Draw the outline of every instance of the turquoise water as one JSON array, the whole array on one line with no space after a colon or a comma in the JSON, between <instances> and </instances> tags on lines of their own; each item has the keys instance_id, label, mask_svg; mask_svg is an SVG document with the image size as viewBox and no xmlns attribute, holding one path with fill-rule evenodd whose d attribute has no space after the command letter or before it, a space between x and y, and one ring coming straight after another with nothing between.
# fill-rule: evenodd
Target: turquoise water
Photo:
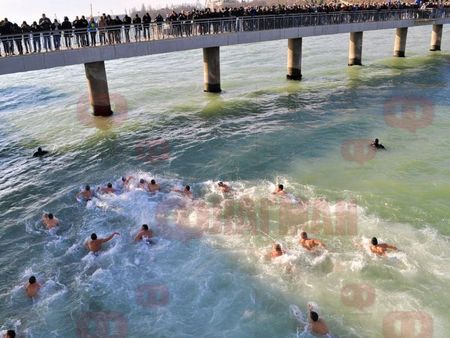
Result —
<instances>
[{"instance_id":1,"label":"turquoise water","mask_svg":"<svg viewBox=\"0 0 450 338\"><path fill-rule=\"evenodd\" d=\"M335 337L448 337L450 230L449 134L450 78L449 28L444 29L441 53L428 52L431 26L409 29L406 59L392 59L394 31L364 32L363 67L347 67L347 34L303 39L303 80L297 83L285 81L286 41L221 48L222 95L203 94L202 50L106 62L111 96L118 112L112 121L92 120L83 103L88 100L83 65L5 76L0 84L0 208L1 216L0 241L0 329L13 327L25 337L73 337L96 333L101 337L116 333L130 337L296 337L297 327L288 310L291 303L305 310L307 302L315 302ZM157 179L165 190L188 183L193 187L195 202L186 204L170 192L151 196L138 190L104 198L93 208L77 203L74 196L85 183L96 186L119 180L122 175ZM341 203L356 203L356 232L321 232L314 211L320 209L325 223L328 213L336 221ZM294 214L288 222L282 215L285 210L269 195L277 182L284 183L288 192L309 204L309 217ZM115 230L122 234L110 242L98 258L87 253L81 245L94 230L102 237ZM323 240L329 250L311 255L297 246L298 232L302 229ZM375 258L367 252L367 244L372 235L401 249L387 258ZM141 223L151 224L158 237L158 244L151 247L131 242ZM213 231L215 218L233 203L233 231ZM378 137L389 151L373 154L353 151L363 140ZM25 297L22 286L33 273L44 287L33 302ZM57 232L45 232L40 222L41 212L53 212L62 222ZM263 258L274 240L280 241L290 254L272 262ZM236 192L230 197L221 196L213 186L218 179L230 182ZM52 151L52 156L38 160L30 156L39 144ZM240 231L257 214L257 232ZM416 336L401 324L416 323ZM411 118L412 106L425 111ZM309 337L300 326L299 336Z\"/></svg>"}]
</instances>

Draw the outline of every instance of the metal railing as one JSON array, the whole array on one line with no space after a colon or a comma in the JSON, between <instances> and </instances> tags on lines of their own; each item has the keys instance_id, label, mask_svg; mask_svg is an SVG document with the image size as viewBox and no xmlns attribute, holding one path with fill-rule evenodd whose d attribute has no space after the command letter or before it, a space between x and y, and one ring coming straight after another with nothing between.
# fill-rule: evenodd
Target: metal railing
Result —
<instances>
[{"instance_id":1,"label":"metal railing","mask_svg":"<svg viewBox=\"0 0 450 338\"><path fill-rule=\"evenodd\" d=\"M9 56L22 54L48 52L54 50L62 50L147 41L226 33L259 31L314 26L388 21L405 20L428 20L442 18L450 18L450 7L423 10L419 9L379 10L343 11L326 13L322 12L294 14L230 17L210 19L156 22L149 24L137 24L103 27L92 29L78 29L24 33L4 36L0 36L3 48L3 55Z\"/></svg>"}]
</instances>

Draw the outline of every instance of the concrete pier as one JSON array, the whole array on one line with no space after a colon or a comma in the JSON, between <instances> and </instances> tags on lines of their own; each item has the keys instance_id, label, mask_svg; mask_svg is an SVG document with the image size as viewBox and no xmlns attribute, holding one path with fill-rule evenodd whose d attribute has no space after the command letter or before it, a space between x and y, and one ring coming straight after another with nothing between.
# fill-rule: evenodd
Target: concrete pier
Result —
<instances>
[{"instance_id":1,"label":"concrete pier","mask_svg":"<svg viewBox=\"0 0 450 338\"><path fill-rule=\"evenodd\" d=\"M220 47L211 47L209 48L203 48L204 77L204 91L209 92L216 93L221 92L220 79Z\"/></svg>"},{"instance_id":2,"label":"concrete pier","mask_svg":"<svg viewBox=\"0 0 450 338\"><path fill-rule=\"evenodd\" d=\"M440 51L441 49L441 44L443 25L441 24L433 24L432 28L432 32L431 41L430 51Z\"/></svg>"},{"instance_id":3,"label":"concrete pier","mask_svg":"<svg viewBox=\"0 0 450 338\"><path fill-rule=\"evenodd\" d=\"M287 73L286 78L292 80L301 80L302 76L301 71L302 49L302 38L297 38L295 39L288 39L287 67Z\"/></svg>"},{"instance_id":4,"label":"concrete pier","mask_svg":"<svg viewBox=\"0 0 450 338\"><path fill-rule=\"evenodd\" d=\"M406 27L402 27L404 28L397 28L396 30L396 34L394 46L394 56L397 57L405 57L405 55L407 36L408 28Z\"/></svg>"},{"instance_id":5,"label":"concrete pier","mask_svg":"<svg viewBox=\"0 0 450 338\"><path fill-rule=\"evenodd\" d=\"M99 62L85 63L85 71L88 82L88 84L90 95L90 102L95 116L109 116L113 113L111 109L108 86L106 73L104 61L97 61Z\"/></svg>"},{"instance_id":6,"label":"concrete pier","mask_svg":"<svg viewBox=\"0 0 450 338\"><path fill-rule=\"evenodd\" d=\"M349 66L358 65L362 65L362 48L363 36L363 32L351 32L350 34L349 47L349 59L348 64Z\"/></svg>"}]
</instances>

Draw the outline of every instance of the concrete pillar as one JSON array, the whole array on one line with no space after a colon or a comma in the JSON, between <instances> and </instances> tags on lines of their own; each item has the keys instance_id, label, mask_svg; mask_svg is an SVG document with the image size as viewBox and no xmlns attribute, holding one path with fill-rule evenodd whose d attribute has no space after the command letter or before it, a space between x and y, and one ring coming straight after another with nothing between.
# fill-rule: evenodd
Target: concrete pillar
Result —
<instances>
[{"instance_id":1,"label":"concrete pillar","mask_svg":"<svg viewBox=\"0 0 450 338\"><path fill-rule=\"evenodd\" d=\"M95 116L108 116L112 115L108 87L107 78L106 74L104 61L98 61L100 62L85 63L85 71L88 82L88 84L90 95L90 103L93 108L93 112Z\"/></svg>"},{"instance_id":2,"label":"concrete pillar","mask_svg":"<svg viewBox=\"0 0 450 338\"><path fill-rule=\"evenodd\" d=\"M407 37L408 27L403 27L405 28L397 28L396 31L396 35L394 47L394 56L397 57L405 57L405 53Z\"/></svg>"},{"instance_id":3,"label":"concrete pillar","mask_svg":"<svg viewBox=\"0 0 450 338\"><path fill-rule=\"evenodd\" d=\"M220 51L219 47L212 47L208 48L203 48L204 77L204 92L211 92L216 93L221 92L220 81Z\"/></svg>"},{"instance_id":4,"label":"concrete pillar","mask_svg":"<svg viewBox=\"0 0 450 338\"><path fill-rule=\"evenodd\" d=\"M441 24L436 24L432 26L432 31L431 42L430 51L440 51L441 49L441 44L443 25Z\"/></svg>"},{"instance_id":5,"label":"concrete pillar","mask_svg":"<svg viewBox=\"0 0 450 338\"><path fill-rule=\"evenodd\" d=\"M302 76L301 71L302 47L302 38L297 38L293 39L288 39L287 67L287 79L294 80L301 80Z\"/></svg>"},{"instance_id":6,"label":"concrete pillar","mask_svg":"<svg viewBox=\"0 0 450 338\"><path fill-rule=\"evenodd\" d=\"M361 61L362 59L362 48L363 36L363 32L351 32L350 34L349 47L349 59L348 64L349 66L358 65L362 65Z\"/></svg>"}]
</instances>

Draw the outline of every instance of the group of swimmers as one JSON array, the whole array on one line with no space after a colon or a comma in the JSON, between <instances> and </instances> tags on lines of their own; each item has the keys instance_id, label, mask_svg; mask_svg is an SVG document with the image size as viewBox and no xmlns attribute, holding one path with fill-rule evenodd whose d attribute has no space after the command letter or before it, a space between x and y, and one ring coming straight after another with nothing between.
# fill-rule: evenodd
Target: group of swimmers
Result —
<instances>
[{"instance_id":1,"label":"group of swimmers","mask_svg":"<svg viewBox=\"0 0 450 338\"><path fill-rule=\"evenodd\" d=\"M319 318L318 313L309 305L309 314L308 318L311 331L316 334L323 335L330 333L323 319ZM96 233L92 233L89 240L85 241L85 248L92 253L97 254L101 251L103 244L113 239L117 235L121 235L117 232L114 232L106 238L99 238ZM308 251L312 251L319 248L327 248L321 241L314 238L309 238L307 233L304 230L300 235L299 244ZM384 256L388 250L398 250L395 246L385 243L378 243L377 237L372 237L370 248L371 252L379 256ZM153 244L152 239L154 235L152 230L147 224L143 224L135 236L133 241L144 241L149 244ZM136 187L151 193L159 192L161 189L160 185L152 178L149 183L145 179L141 178ZM35 276L31 276L25 287L26 293L30 298L36 296L41 286L37 281ZM55 228L59 225L59 220L51 213L43 213L42 222L48 230ZM79 200L90 201L95 195L90 186L86 184L85 188L75 196ZM107 183L106 186L97 188L96 192L102 194L115 194L120 190L113 187L112 183ZM279 243L274 243L269 256L275 258L286 254ZM170 190L190 199L194 198L190 186L186 185L183 190L173 188ZM129 190L131 182L135 179L133 176L121 177L122 190ZM221 181L217 183L218 189L224 193L228 193L232 192L231 186ZM281 196L285 196L286 194L283 184L278 184L275 190L272 194ZM376 149L386 149L376 138L370 146ZM14 338L15 334L14 330L8 330L3 338ZM42 156L48 153L39 148L37 153L33 156Z\"/></svg>"}]
</instances>

